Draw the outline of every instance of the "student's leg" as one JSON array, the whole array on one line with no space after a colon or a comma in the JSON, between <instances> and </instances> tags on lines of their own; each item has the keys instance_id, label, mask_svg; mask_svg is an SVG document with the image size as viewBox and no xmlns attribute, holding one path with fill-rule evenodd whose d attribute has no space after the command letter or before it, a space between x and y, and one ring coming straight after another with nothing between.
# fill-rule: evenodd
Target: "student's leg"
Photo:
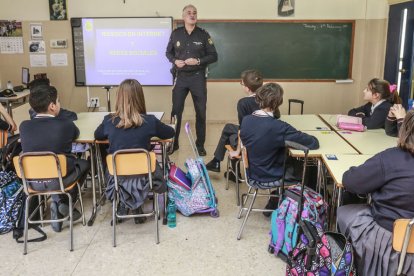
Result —
<instances>
[{"instance_id":1,"label":"student's leg","mask_svg":"<svg viewBox=\"0 0 414 276\"><path fill-rule=\"evenodd\" d=\"M176 116L177 119L176 124L174 146L174 150L178 149L179 142L179 138L181 127L182 114L184 109L185 100L187 96L189 91L188 86L186 79L188 77L179 77L181 76L177 77L176 83L173 89L172 96L172 116Z\"/></svg>"},{"instance_id":2,"label":"student's leg","mask_svg":"<svg viewBox=\"0 0 414 276\"><path fill-rule=\"evenodd\" d=\"M193 101L196 114L196 137L197 135L196 145L199 150L204 148L205 139L206 133L206 114L207 94L206 79L204 74L198 73L188 78L191 78L190 85L190 90Z\"/></svg>"},{"instance_id":3,"label":"student's leg","mask_svg":"<svg viewBox=\"0 0 414 276\"><path fill-rule=\"evenodd\" d=\"M218 144L214 153L214 157L219 161L223 161L226 151L225 145L230 144L230 137L233 135L237 135L238 133L239 126L234 124L226 124L223 129Z\"/></svg>"}]
</instances>

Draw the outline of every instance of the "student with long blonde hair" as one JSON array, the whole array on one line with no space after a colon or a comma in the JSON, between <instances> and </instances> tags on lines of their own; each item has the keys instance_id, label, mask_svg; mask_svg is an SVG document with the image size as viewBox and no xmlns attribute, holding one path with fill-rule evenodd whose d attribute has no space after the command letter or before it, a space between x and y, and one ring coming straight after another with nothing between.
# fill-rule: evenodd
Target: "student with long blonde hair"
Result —
<instances>
[{"instance_id":1,"label":"student with long blonde hair","mask_svg":"<svg viewBox=\"0 0 414 276\"><path fill-rule=\"evenodd\" d=\"M120 85L117 92L117 97L115 107L115 113L106 115L101 123L95 131L95 138L98 140L109 140L109 146L108 153L112 153L122 149L130 149L143 148L149 150L151 149L150 141L152 137L158 137L162 139L172 138L175 133L174 129L164 124L154 116L146 113L146 108L143 90L141 85L137 80L131 79L126 79ZM135 213L141 212L140 208L149 191L149 185L145 178L139 177L124 177L120 184L120 208L126 215L129 208ZM108 176L108 184L105 196L111 201L115 192L113 178ZM158 193L162 193L166 191L167 185L154 182L154 191ZM136 218L135 223L141 222L140 218Z\"/></svg>"}]
</instances>

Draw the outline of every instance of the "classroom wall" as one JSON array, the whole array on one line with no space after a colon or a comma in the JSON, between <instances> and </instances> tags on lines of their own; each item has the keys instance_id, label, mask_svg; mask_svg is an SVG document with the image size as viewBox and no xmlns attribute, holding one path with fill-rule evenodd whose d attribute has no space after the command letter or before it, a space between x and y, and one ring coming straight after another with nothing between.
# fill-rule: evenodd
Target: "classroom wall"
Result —
<instances>
[{"instance_id":1,"label":"classroom wall","mask_svg":"<svg viewBox=\"0 0 414 276\"><path fill-rule=\"evenodd\" d=\"M338 84L331 82L289 82L281 83L285 90L285 99L298 98L305 100L305 113L343 113L352 107L362 103L362 91L371 77L382 77L383 73L388 7L388 0L312 0L300 1L296 0L295 16L287 19L356 19L355 43L353 57L352 84ZM9 79L15 84L20 84L20 71L22 66L30 67L27 45L30 34L29 23L42 23L44 39L47 47L46 52L49 58L49 53L67 53L69 65L64 67L30 68L30 74L46 72L54 85L58 88L63 106L78 112L86 110L87 95L100 98L101 106L106 106L106 92L101 88L74 87L74 76L70 21L49 21L48 0L0 0L0 19L13 19L22 20L25 49L24 54L0 55L0 84L4 88ZM151 1L132 0L103 1L95 0L68 0L68 17L105 16L121 17L126 16L172 16L176 19L180 19L182 7L189 1L176 0L172 1L155 0ZM276 0L263 0L255 2L248 0L241 0L237 2L212 0L208 1L195 0L191 2L198 8L199 19L284 19L276 16ZM243 96L239 82L208 82L208 97L207 118L211 121L222 121L235 120L236 116L235 106L239 98ZM171 87L144 87L148 110L162 110L169 113L171 109ZM70 46L66 49L49 49L49 40L56 38L67 38ZM184 116L185 121L194 118L191 96L187 98ZM282 113L287 113L287 99L281 109ZM112 106L115 101L115 88L111 94Z\"/></svg>"}]
</instances>

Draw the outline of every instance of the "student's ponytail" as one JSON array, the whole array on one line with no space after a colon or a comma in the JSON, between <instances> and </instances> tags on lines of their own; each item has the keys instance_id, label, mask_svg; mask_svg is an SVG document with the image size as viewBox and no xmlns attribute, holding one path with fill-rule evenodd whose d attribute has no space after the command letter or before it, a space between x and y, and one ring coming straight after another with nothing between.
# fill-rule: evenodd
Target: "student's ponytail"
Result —
<instances>
[{"instance_id":1,"label":"student's ponytail","mask_svg":"<svg viewBox=\"0 0 414 276\"><path fill-rule=\"evenodd\" d=\"M393 85L389 85L390 93L389 101L393 104L402 104L402 100L399 96L399 94L397 90L397 85L395 84L391 84Z\"/></svg>"}]
</instances>

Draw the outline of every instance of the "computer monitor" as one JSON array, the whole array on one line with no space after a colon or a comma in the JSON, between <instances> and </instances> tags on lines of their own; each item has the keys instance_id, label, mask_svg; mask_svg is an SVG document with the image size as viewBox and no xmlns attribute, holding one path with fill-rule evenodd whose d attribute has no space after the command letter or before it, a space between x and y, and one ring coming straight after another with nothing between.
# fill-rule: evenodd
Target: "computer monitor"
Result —
<instances>
[{"instance_id":1,"label":"computer monitor","mask_svg":"<svg viewBox=\"0 0 414 276\"><path fill-rule=\"evenodd\" d=\"M30 79L29 68L22 67L22 84L23 84L27 87L30 82Z\"/></svg>"}]
</instances>

